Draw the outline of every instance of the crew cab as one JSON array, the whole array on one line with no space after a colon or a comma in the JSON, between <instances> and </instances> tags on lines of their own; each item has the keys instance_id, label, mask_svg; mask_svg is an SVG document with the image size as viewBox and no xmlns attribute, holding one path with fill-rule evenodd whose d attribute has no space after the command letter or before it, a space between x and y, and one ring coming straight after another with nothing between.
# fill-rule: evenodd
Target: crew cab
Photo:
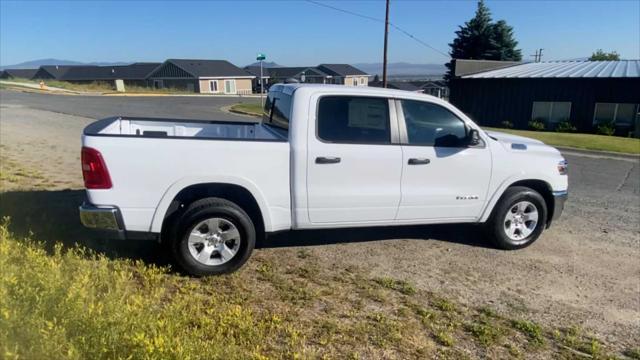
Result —
<instances>
[{"instance_id":1,"label":"crew cab","mask_svg":"<svg viewBox=\"0 0 640 360\"><path fill-rule=\"evenodd\" d=\"M80 219L86 227L112 230L124 239L149 238L168 243L177 264L192 275L219 274L236 270L248 260L258 238L283 230L453 223L482 223L497 247L516 250L528 246L561 214L567 194L567 163L558 150L535 140L511 135L484 131L463 113L450 104L432 96L381 88L302 84L276 84L271 87L265 102L263 120L252 122L232 122L123 117L106 118L87 125L82 136L82 167L88 201L80 207Z\"/></svg>"}]
</instances>

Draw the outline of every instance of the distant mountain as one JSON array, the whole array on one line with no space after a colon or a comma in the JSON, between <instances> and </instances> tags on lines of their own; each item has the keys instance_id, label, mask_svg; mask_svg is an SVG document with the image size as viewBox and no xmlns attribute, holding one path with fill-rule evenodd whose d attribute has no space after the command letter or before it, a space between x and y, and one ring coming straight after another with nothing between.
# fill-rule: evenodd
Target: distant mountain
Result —
<instances>
[{"instance_id":1,"label":"distant mountain","mask_svg":"<svg viewBox=\"0 0 640 360\"><path fill-rule=\"evenodd\" d=\"M284 67L274 62L263 62L263 68L273 68ZM260 62L254 62L254 63L245 66L260 66Z\"/></svg>"},{"instance_id":2,"label":"distant mountain","mask_svg":"<svg viewBox=\"0 0 640 360\"><path fill-rule=\"evenodd\" d=\"M446 72L446 68L444 64L415 64L403 62L398 62L396 63L389 63L387 68L389 76L410 75L441 75ZM382 75L382 63L354 63L353 66L371 75Z\"/></svg>"},{"instance_id":3,"label":"distant mountain","mask_svg":"<svg viewBox=\"0 0 640 360\"><path fill-rule=\"evenodd\" d=\"M45 65L87 65L110 66L123 65L130 64L127 62L96 62L86 63L68 60L55 59L51 58L49 59L44 59L34 60L12 65L6 65L0 66L0 69L33 69L38 68Z\"/></svg>"}]
</instances>

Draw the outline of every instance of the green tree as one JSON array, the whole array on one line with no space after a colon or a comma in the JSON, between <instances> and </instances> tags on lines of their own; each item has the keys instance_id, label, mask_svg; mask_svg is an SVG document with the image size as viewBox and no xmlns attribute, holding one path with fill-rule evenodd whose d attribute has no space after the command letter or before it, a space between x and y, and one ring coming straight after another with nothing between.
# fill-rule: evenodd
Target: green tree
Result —
<instances>
[{"instance_id":1,"label":"green tree","mask_svg":"<svg viewBox=\"0 0 640 360\"><path fill-rule=\"evenodd\" d=\"M616 60L620 60L620 55L615 51L614 51L607 53L602 50L603 49L598 49L596 52L592 53L591 57L588 59L591 61L605 61Z\"/></svg>"},{"instance_id":2,"label":"green tree","mask_svg":"<svg viewBox=\"0 0 640 360\"><path fill-rule=\"evenodd\" d=\"M450 55L452 59L446 66L448 69L445 79L449 80L453 77L453 59L501 60L506 61L520 61L522 58L521 50L516 48L518 43L514 38L513 29L503 20L494 23L491 17L490 11L483 0L478 0L475 16L456 31L456 37L449 45L451 48Z\"/></svg>"}]
</instances>

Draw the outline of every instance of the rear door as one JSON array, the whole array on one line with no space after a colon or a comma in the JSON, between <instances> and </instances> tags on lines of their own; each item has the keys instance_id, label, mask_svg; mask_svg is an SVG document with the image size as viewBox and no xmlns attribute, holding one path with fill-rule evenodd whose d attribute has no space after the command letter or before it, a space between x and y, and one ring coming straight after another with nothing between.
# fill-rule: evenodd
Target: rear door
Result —
<instances>
[{"instance_id":1,"label":"rear door","mask_svg":"<svg viewBox=\"0 0 640 360\"><path fill-rule=\"evenodd\" d=\"M398 100L396 103L403 154L402 197L397 219L402 221L411 220L435 221L454 220L474 220L479 216L485 202L491 174L492 162L490 149L483 143L479 146L470 147L466 145L466 137L467 129L463 120L444 106L432 102L411 100Z\"/></svg>"},{"instance_id":2,"label":"rear door","mask_svg":"<svg viewBox=\"0 0 640 360\"><path fill-rule=\"evenodd\" d=\"M397 122L395 118L395 105L393 101L382 97L340 96L312 96L312 103L317 103L317 112L315 117L315 126L309 126L307 160L307 194L309 218L312 223L355 223L375 221L394 221L400 200L400 183L402 164L402 149L397 143Z\"/></svg>"}]
</instances>

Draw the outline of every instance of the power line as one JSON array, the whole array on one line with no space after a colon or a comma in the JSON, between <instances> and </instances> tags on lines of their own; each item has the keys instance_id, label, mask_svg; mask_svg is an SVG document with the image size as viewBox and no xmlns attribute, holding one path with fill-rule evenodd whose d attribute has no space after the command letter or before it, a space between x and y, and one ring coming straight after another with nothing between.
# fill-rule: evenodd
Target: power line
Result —
<instances>
[{"instance_id":1,"label":"power line","mask_svg":"<svg viewBox=\"0 0 640 360\"><path fill-rule=\"evenodd\" d=\"M369 20L383 23L386 22L382 19L377 18L347 10L313 0L306 0L307 2L337 11ZM389 25L420 44L446 57L446 58L450 58L450 56L444 52L434 47L412 34L400 27L390 22L389 21Z\"/></svg>"}]
</instances>

